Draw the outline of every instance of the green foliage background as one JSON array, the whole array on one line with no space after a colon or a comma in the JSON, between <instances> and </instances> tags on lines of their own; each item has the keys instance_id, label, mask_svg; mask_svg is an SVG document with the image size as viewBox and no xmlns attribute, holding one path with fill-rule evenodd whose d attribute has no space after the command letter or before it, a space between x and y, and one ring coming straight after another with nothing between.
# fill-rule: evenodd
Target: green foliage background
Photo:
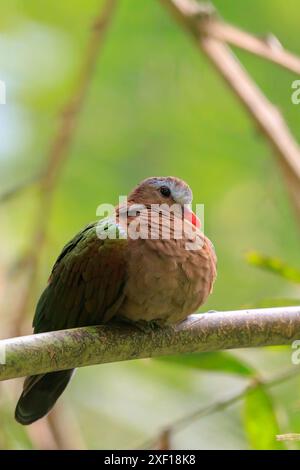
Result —
<instances>
[{"instance_id":1,"label":"green foliage background","mask_svg":"<svg viewBox=\"0 0 300 470\"><path fill-rule=\"evenodd\" d=\"M300 267L299 232L273 155L234 96L186 35L155 0L121 0L112 27L97 66L69 158L55 195L55 204L50 215L48 243L43 252L36 292L32 292L32 309L63 244L86 223L95 218L96 206L102 202L117 202L118 194L125 194L141 179L154 175L177 175L188 181L193 189L195 202L205 203L205 231L214 242L219 259L218 276L213 295L203 309L225 310L258 305L265 299L300 298L299 286L247 264L244 253L253 250L284 259L288 265ZM0 23L0 79L7 82L7 104L0 107L0 187L4 191L38 171L43 165L51 139L58 125L57 114L72 92L83 56L91 23L99 11L99 0L42 0L2 0ZM61 412L72 416L87 448L132 448L157 435L160 429L174 420L243 386L249 369L263 374L287 368L291 365L289 348L234 352L236 363L216 355L201 368L175 361L142 361L93 367L78 371L62 399ZM247 400L224 411L194 422L172 438L172 446L179 448L278 448L275 438L276 432L300 432L299 380L295 379L265 394L261 391L249 395ZM300 55L299 32L299 3L295 0L243 0L215 0L214 4L225 19L258 35L273 32L288 49ZM1 272L26 249L36 208L37 191L33 188L0 207L1 224L0 243ZM266 94L283 113L295 135L300 140L299 119L300 107L291 104L291 83L297 76L244 52L236 51L237 55ZM3 393L0 397L0 448L30 448L31 444L25 432L13 419L14 398ZM9 299L5 299L1 322L8 322ZM72 432L66 417L66 432Z\"/></svg>"}]
</instances>

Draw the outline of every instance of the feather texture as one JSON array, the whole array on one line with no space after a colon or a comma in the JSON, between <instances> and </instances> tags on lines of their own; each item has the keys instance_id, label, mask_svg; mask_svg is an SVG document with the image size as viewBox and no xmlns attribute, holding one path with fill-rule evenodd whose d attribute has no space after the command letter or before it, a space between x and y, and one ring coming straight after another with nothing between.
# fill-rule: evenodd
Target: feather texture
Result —
<instances>
[{"instance_id":1,"label":"feather texture","mask_svg":"<svg viewBox=\"0 0 300 470\"><path fill-rule=\"evenodd\" d=\"M205 302L212 289L216 274L216 257L212 244L197 227L182 218L183 211L176 212L154 209L152 204L167 203L167 208L177 202L190 205L192 197L191 189L182 181L177 178L150 178L135 188L129 197L129 205L124 222L124 208L120 207L116 209L117 221L110 218L89 225L78 234L64 247L53 268L48 284L38 302L33 323L35 333L99 324L109 321L114 317L124 318L131 321L155 321L161 323L175 323L181 321ZM41 375L27 378L24 383L24 388L16 408L15 418L22 424L29 424L42 417L51 409L71 378L72 370ZM139 237L131 236L132 225L137 232L143 228L143 235ZM117 236L113 239L101 237L112 233ZM197 242L196 248L189 250L188 245ZM137 216L134 211L135 206L142 208ZM164 185L164 191L160 192L160 185ZM165 195L169 193L170 197L166 200Z\"/></svg>"}]
</instances>

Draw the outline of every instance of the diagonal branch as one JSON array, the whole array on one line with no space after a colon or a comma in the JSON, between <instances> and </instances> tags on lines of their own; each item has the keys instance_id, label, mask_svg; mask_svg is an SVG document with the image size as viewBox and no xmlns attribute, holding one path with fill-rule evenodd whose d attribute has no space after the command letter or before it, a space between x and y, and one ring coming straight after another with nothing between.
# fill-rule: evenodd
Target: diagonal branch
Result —
<instances>
[{"instance_id":1,"label":"diagonal branch","mask_svg":"<svg viewBox=\"0 0 300 470\"><path fill-rule=\"evenodd\" d=\"M161 434L161 436L167 435L170 439L174 433L180 431L194 422L205 417L221 411L223 411L232 405L237 403L246 397L251 392L261 387L270 388L280 384L300 374L300 367L294 367L282 372L278 373L271 377L266 379L258 377L252 377L245 387L240 390L206 406L203 406L189 414L182 417L165 427ZM148 440L139 447L143 449L155 448L157 442L157 438L155 439ZM299 434L287 434L285 435L278 435L276 440L292 440L291 436L300 436Z\"/></svg>"},{"instance_id":2,"label":"diagonal branch","mask_svg":"<svg viewBox=\"0 0 300 470\"><path fill-rule=\"evenodd\" d=\"M108 30L112 22L118 0L105 0L100 6L92 27L89 41L83 56L81 70L74 90L61 113L59 126L54 136L42 170L37 176L0 195L0 202L7 200L36 182L39 193L38 209L34 223L33 231L26 256L22 257L16 264L20 273L18 277L18 287L15 282L11 288L12 293L6 292L6 298L11 299L14 304L10 318L10 329L12 335L17 335L22 333L23 320L29 308L30 301L35 282L39 264L40 254L44 246L47 236L49 213L51 211L54 192L65 164L69 156L69 151L75 136L76 126L94 75L94 70ZM70 447L66 434L61 433L59 420L55 417L29 428L28 432L34 447L43 448L47 447L58 448ZM76 433L76 427L72 425L72 441L76 440ZM14 296L17 291L19 296Z\"/></svg>"},{"instance_id":3,"label":"diagonal branch","mask_svg":"<svg viewBox=\"0 0 300 470\"><path fill-rule=\"evenodd\" d=\"M112 21L118 0L106 0L97 17L93 24L91 34L76 87L71 97L66 104L61 114L61 118L60 125L56 134L53 139L45 164L45 169L41 174L41 178L39 182L39 205L37 213L32 236L27 254L21 262L23 274L25 278L24 284L20 289L19 302L14 313L14 323L17 329L16 334L20 334L22 329L22 322L28 309L31 293L35 282L40 254L44 246L46 240L49 215L51 210L54 191L57 184L65 163L69 155L69 151L74 138L77 122L89 89L95 67L109 27Z\"/></svg>"},{"instance_id":4,"label":"diagonal branch","mask_svg":"<svg viewBox=\"0 0 300 470\"><path fill-rule=\"evenodd\" d=\"M24 192L28 189L34 187L35 184L39 183L42 177L42 173L38 171L38 173L33 175L28 178L25 179L14 186L0 193L0 203L5 203L12 199L14 197Z\"/></svg>"},{"instance_id":5,"label":"diagonal branch","mask_svg":"<svg viewBox=\"0 0 300 470\"><path fill-rule=\"evenodd\" d=\"M206 21L201 28L204 33L213 38L239 48L247 51L270 61L290 71L300 75L300 58L294 54L284 49L278 40L272 34L264 38L260 38L238 28L219 19L211 19L210 21Z\"/></svg>"},{"instance_id":6,"label":"diagonal branch","mask_svg":"<svg viewBox=\"0 0 300 470\"><path fill-rule=\"evenodd\" d=\"M259 309L209 313L191 316L180 324L147 332L143 332L134 326L116 324L72 329L15 338L0 341L0 352L6 363L0 366L0 381L18 377L97 364L173 354L192 352L201 352L225 349L266 346L273 345L288 345L293 341L300 338L300 307L286 307L282 308Z\"/></svg>"},{"instance_id":7,"label":"diagonal branch","mask_svg":"<svg viewBox=\"0 0 300 470\"><path fill-rule=\"evenodd\" d=\"M196 34L201 28L201 33L207 35L220 41L237 47L259 56L285 68L297 74L300 74L300 57L284 49L278 39L274 35L269 34L264 37L258 37L222 20L212 4L203 2L199 3L194 0L161 0L165 5L169 7L181 22L186 25L189 23L189 29L195 29Z\"/></svg>"},{"instance_id":8,"label":"diagonal branch","mask_svg":"<svg viewBox=\"0 0 300 470\"><path fill-rule=\"evenodd\" d=\"M238 36L238 30L234 29L235 41L232 33L220 34L220 29L224 32L226 28L222 28L222 22L218 23L214 12L204 4L200 4L192 0L160 0L164 5L169 8L171 12L196 41L201 50L209 59L242 103L255 123L267 140L277 156L286 181L289 193L300 220L300 148L279 111L264 95L239 62L225 41L237 44L237 35L239 38L241 47L245 47L245 35ZM298 71L300 59L296 60L296 56L292 56L294 69ZM289 63L287 57L281 53L281 65ZM260 55L270 59L270 51L268 58L261 49ZM247 49L256 53L253 45ZM291 58L288 54L290 70ZM219 34L215 33L218 25ZM277 58L279 53L277 50Z\"/></svg>"}]
</instances>

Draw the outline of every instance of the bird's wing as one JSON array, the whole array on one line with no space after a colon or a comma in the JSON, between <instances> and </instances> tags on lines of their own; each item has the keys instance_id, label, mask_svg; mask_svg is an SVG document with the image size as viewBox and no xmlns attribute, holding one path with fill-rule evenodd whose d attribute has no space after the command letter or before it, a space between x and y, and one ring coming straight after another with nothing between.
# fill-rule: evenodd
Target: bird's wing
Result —
<instances>
[{"instance_id":1,"label":"bird's wing","mask_svg":"<svg viewBox=\"0 0 300 470\"><path fill-rule=\"evenodd\" d=\"M117 239L100 239L97 223L89 225L70 241L63 249L54 266L47 286L38 303L33 323L35 333L68 328L98 324L106 321L113 317L122 303L124 298L123 290L126 280L126 254L127 240L121 238L117 227L116 232ZM112 222L108 218L101 225L101 231L112 230Z\"/></svg>"}]
</instances>

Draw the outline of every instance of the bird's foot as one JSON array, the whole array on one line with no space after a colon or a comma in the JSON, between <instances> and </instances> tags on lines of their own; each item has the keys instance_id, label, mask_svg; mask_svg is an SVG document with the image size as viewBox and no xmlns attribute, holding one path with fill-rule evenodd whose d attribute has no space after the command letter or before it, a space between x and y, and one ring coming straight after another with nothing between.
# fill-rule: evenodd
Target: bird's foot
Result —
<instances>
[{"instance_id":1,"label":"bird's foot","mask_svg":"<svg viewBox=\"0 0 300 470\"><path fill-rule=\"evenodd\" d=\"M146 334L151 333L157 329L161 327L161 326L158 321L152 320L154 321L148 321L142 320L134 321L127 318L120 318L121 322L134 327L141 332Z\"/></svg>"},{"instance_id":2,"label":"bird's foot","mask_svg":"<svg viewBox=\"0 0 300 470\"><path fill-rule=\"evenodd\" d=\"M148 321L140 320L136 322L133 322L133 325L140 331L147 334L152 332L160 328L160 323L154 320L152 321Z\"/></svg>"}]
</instances>

